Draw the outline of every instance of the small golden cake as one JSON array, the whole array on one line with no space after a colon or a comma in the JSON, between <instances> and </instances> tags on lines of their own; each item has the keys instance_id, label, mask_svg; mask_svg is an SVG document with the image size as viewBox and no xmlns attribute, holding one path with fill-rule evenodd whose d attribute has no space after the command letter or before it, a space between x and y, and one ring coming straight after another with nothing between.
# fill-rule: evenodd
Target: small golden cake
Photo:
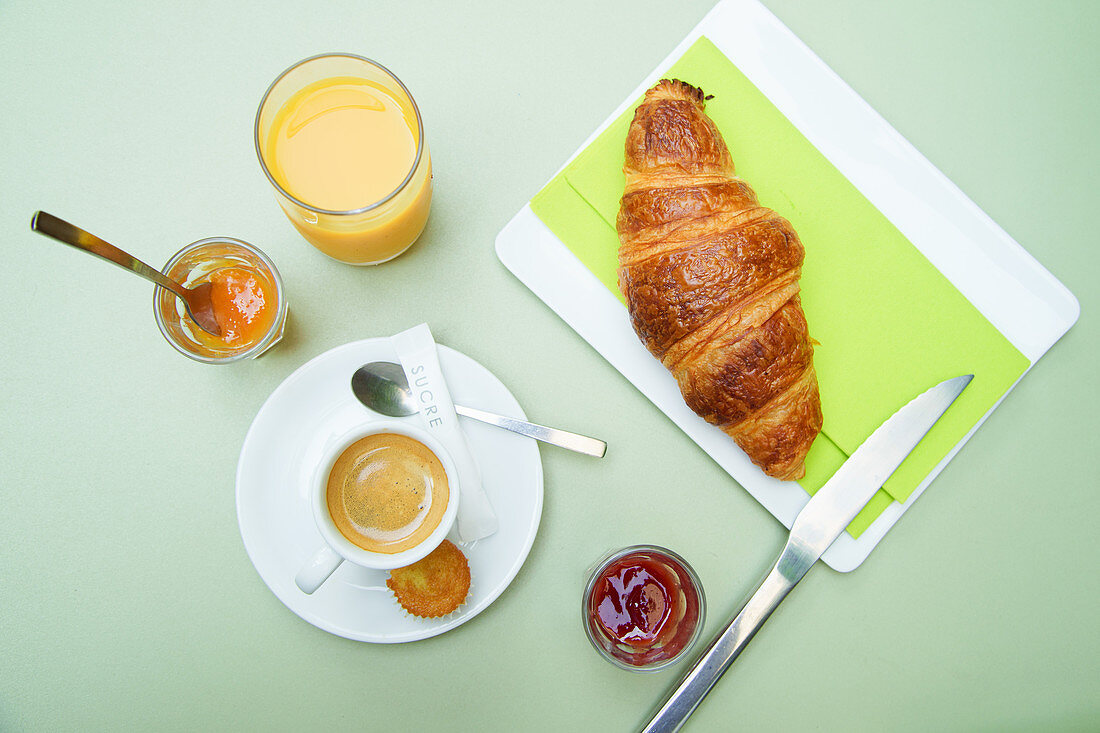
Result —
<instances>
[{"instance_id":1,"label":"small golden cake","mask_svg":"<svg viewBox=\"0 0 1100 733\"><path fill-rule=\"evenodd\" d=\"M467 559L459 548L448 540L444 540L432 553L412 565L392 570L386 584L402 607L412 615L425 618L436 618L453 612L466 600L471 584L471 576Z\"/></svg>"}]
</instances>

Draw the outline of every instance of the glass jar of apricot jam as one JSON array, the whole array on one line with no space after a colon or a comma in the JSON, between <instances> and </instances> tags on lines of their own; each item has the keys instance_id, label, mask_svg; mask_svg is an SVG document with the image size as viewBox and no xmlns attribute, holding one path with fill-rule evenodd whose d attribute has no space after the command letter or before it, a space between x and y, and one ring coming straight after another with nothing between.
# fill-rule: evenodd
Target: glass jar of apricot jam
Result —
<instances>
[{"instance_id":1,"label":"glass jar of apricot jam","mask_svg":"<svg viewBox=\"0 0 1100 733\"><path fill-rule=\"evenodd\" d=\"M175 254L162 271L188 288L207 282L212 284L211 296L215 317L221 329L221 336L215 336L201 329L191 319L181 301L166 289L158 287L154 294L154 315L161 332L171 345L186 356L204 363L221 364L257 357L281 340L287 312L287 304L280 275L273 262L256 247L237 239L222 237L201 240L188 245Z\"/></svg>"},{"instance_id":2,"label":"glass jar of apricot jam","mask_svg":"<svg viewBox=\"0 0 1100 733\"><path fill-rule=\"evenodd\" d=\"M648 545L636 545L606 555L594 568L584 591L582 610L585 631L593 646L607 659L621 668L643 672L656 671L674 664L692 647L701 634L705 619L705 597L698 576L683 558L666 548Z\"/></svg>"}]
</instances>

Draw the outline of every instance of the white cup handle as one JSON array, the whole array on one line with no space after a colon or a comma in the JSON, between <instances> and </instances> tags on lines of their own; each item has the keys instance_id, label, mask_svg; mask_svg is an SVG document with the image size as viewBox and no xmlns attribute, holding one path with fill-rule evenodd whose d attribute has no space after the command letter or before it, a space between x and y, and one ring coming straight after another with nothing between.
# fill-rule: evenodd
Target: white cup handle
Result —
<instances>
[{"instance_id":1,"label":"white cup handle","mask_svg":"<svg viewBox=\"0 0 1100 733\"><path fill-rule=\"evenodd\" d=\"M295 583L305 594L312 594L325 582L340 565L345 560L330 547L325 545L316 552L311 559L298 573L295 577Z\"/></svg>"}]
</instances>

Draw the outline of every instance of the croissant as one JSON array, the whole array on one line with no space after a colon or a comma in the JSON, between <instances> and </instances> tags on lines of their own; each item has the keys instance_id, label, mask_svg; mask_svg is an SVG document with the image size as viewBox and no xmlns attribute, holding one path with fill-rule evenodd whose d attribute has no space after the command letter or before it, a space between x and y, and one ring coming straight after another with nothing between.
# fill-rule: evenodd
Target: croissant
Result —
<instances>
[{"instance_id":1,"label":"croissant","mask_svg":"<svg viewBox=\"0 0 1100 733\"><path fill-rule=\"evenodd\" d=\"M730 152L706 111L703 91L682 81L664 79L648 91L636 111L626 138L624 171L626 182L616 225L620 241L618 278L634 330L647 348L674 375L687 406L729 435L766 474L787 481L805 476L804 459L823 422L810 338L798 291L804 248L789 222L771 210L759 205L752 187L735 175Z\"/></svg>"}]
</instances>

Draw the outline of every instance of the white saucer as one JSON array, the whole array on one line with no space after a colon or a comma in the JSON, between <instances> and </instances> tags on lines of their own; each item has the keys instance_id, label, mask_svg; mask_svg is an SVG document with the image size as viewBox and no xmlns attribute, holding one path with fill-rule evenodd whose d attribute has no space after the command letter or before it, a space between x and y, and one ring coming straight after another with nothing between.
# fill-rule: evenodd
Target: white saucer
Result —
<instances>
[{"instance_id":1,"label":"white saucer","mask_svg":"<svg viewBox=\"0 0 1100 733\"><path fill-rule=\"evenodd\" d=\"M484 488L500 520L497 533L472 543L461 543L451 536L469 560L473 584L467 602L452 614L436 620L411 617L396 602L385 585L388 572L365 569L345 562L324 585L312 595L303 594L294 583L294 575L321 545L306 495L308 483L326 441L358 424L383 418L361 405L351 393L350 378L356 367L375 360L398 361L388 338L374 338L339 346L309 361L284 380L261 407L246 436L239 460L236 484L238 520L246 551L264 582L287 607L307 622L338 636L361 641L392 643L421 640L455 628L481 612L503 592L524 563L537 532L543 504L543 473L536 441L464 418L462 424L482 474ZM511 393L490 371L463 354L440 344L439 360L455 402L526 420L525 414Z\"/></svg>"}]
</instances>

